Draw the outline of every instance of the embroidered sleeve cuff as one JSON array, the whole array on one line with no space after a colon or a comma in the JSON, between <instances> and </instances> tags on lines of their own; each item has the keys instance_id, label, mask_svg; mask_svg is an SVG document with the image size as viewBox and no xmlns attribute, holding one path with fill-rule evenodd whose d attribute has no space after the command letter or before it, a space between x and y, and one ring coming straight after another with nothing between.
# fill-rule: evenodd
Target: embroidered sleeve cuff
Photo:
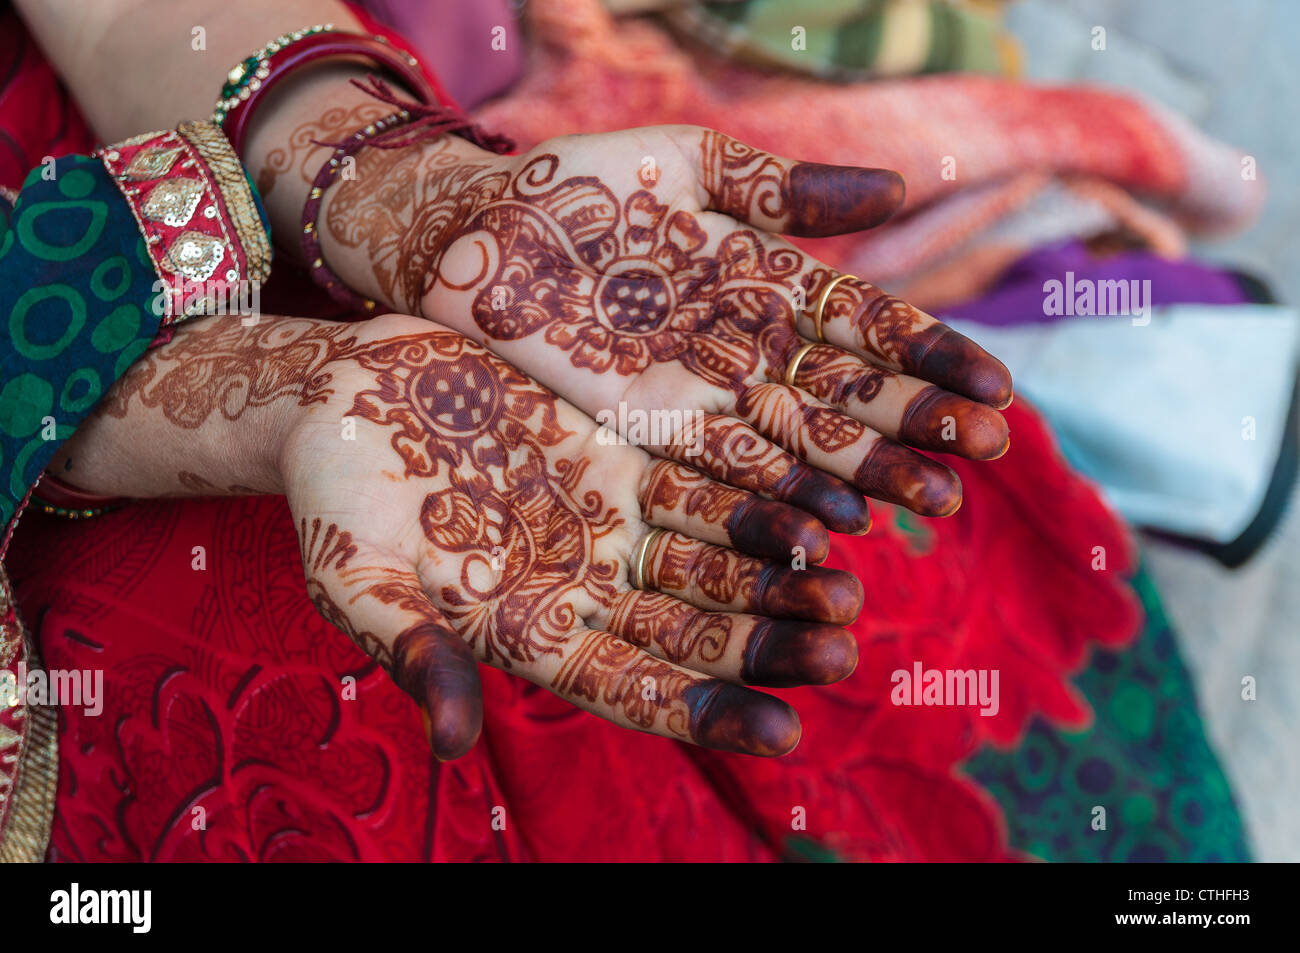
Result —
<instances>
[{"instance_id":1,"label":"embroidered sleeve cuff","mask_svg":"<svg viewBox=\"0 0 1300 953\"><path fill-rule=\"evenodd\" d=\"M97 155L112 176L133 213L160 281L165 303L162 324L166 326L197 315L224 313L234 295L245 301L243 283L264 281L270 274L271 248L266 215L245 171L219 127L207 120L183 123L175 130L138 136L100 150Z\"/></svg>"}]
</instances>

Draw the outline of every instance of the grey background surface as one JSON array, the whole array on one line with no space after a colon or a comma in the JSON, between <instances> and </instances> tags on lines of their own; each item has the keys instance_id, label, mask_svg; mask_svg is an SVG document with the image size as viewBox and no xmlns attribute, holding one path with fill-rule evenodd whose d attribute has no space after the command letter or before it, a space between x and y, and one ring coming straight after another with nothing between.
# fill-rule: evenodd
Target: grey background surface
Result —
<instances>
[{"instance_id":1,"label":"grey background surface","mask_svg":"<svg viewBox=\"0 0 1300 953\"><path fill-rule=\"evenodd\" d=\"M1300 121L1300 0L1023 0L1008 8L1008 24L1024 45L1027 78L1059 82L1093 81L1142 93L1184 115L1203 130L1255 156L1270 193L1263 215L1251 229L1226 240L1196 243L1193 254L1205 261L1240 268L1266 279L1281 303L1300 304ZM1201 555L1147 538L1143 553L1161 592L1195 682L1206 729L1233 786L1257 860L1300 861L1300 493L1292 493L1288 519L1263 550L1242 568L1230 571ZM1252 703L1241 698L1242 676L1255 676L1259 695ZM1090 41L1093 26L1106 27L1107 50L1094 53Z\"/></svg>"}]
</instances>

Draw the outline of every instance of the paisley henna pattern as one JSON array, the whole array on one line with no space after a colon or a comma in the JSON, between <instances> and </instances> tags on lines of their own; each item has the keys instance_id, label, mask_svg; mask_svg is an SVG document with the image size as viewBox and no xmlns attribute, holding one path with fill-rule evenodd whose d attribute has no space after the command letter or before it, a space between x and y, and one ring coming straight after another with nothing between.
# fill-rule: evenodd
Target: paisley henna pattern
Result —
<instances>
[{"instance_id":1,"label":"paisley henna pattern","mask_svg":"<svg viewBox=\"0 0 1300 953\"><path fill-rule=\"evenodd\" d=\"M347 247L365 247L382 295L407 311L416 312L436 272L449 238L463 230L467 220L480 205L497 197L505 187L507 176L488 163L463 162L455 152L445 149L428 156L408 150L368 149L361 154L361 169L356 179L343 181L333 189L325 224L334 239Z\"/></svg>"},{"instance_id":2,"label":"paisley henna pattern","mask_svg":"<svg viewBox=\"0 0 1300 953\"><path fill-rule=\"evenodd\" d=\"M265 322L247 329L238 322L209 321L200 336L188 335L167 351L166 360L138 361L110 392L96 413L126 419L132 400L137 398L145 407L160 409L171 424L187 429L198 429L214 412L234 421L251 408L268 406L283 398L301 394L300 404L326 401L331 392L326 364L349 354L357 338L347 325L317 326L304 334L302 326L284 322Z\"/></svg>"}]
</instances>

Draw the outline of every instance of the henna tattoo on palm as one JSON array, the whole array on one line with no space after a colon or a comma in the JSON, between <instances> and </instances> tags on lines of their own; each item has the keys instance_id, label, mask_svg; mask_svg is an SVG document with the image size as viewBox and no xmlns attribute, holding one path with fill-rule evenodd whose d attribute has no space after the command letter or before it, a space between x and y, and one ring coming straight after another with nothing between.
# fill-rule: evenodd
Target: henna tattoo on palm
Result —
<instances>
[{"instance_id":1,"label":"henna tattoo on palm","mask_svg":"<svg viewBox=\"0 0 1300 953\"><path fill-rule=\"evenodd\" d=\"M431 744L440 757L454 757L472 743L482 720L475 665L481 661L521 674L620 724L731 750L778 755L798 741L798 719L785 703L729 682L784 685L831 682L848 674L857 660L852 638L837 626L853 616L862 590L848 574L812 568L806 586L773 585L773 564L725 548L739 546L786 556L798 545L816 562L826 552L826 535L817 522L790 507L713 483L678 463L652 460L635 448L601 446L593 423L520 371L459 335L407 318L385 318L359 326L270 318L254 329L215 319L186 328L168 345L150 353L114 395L113 413L153 412L184 431L234 420L254 430L296 407L280 459L300 539L307 594L320 613L384 668L430 715ZM629 562L650 521L670 531L672 561L650 547L645 592L628 586ZM207 495L223 484L184 470L183 488ZM357 441L339 440L338 421L355 420Z\"/></svg>"},{"instance_id":2,"label":"henna tattoo on palm","mask_svg":"<svg viewBox=\"0 0 1300 953\"><path fill-rule=\"evenodd\" d=\"M960 484L950 469L894 442L895 437L928 449L981 457L996 456L1006 448L1005 423L985 405L1010 399L1005 369L971 342L920 312L857 279L837 283L824 308L824 330L849 363L810 356L798 398L805 410L790 431L764 431L757 391L783 379L787 365L807 339L811 304L837 275L770 232L822 235L878 224L902 202L902 182L894 173L783 160L711 131L699 131L697 187L709 196L699 211L681 173L652 182L613 175L599 148L579 138L508 161L468 161L449 144L419 152L363 152L357 180L339 184L327 209L326 230L342 247L365 248L376 282L390 301L409 309L462 308L484 341L592 413L639 386L652 402L669 393L726 407L710 417L704 455L688 461L713 478L799 506L840 531L864 532L868 522L862 492L936 516L952 511L960 501ZM731 441L714 433L743 421L755 450L744 459L721 448ZM939 424L951 418L962 439L953 440ZM682 460L680 448L655 446L658 454ZM565 375L554 362L560 354L574 372Z\"/></svg>"}]
</instances>

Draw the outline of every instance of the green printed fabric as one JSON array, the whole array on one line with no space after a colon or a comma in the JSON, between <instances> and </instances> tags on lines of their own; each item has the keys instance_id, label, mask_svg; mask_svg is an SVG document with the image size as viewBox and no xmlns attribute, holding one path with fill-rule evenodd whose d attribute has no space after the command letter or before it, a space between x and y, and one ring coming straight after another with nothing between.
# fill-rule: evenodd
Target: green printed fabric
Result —
<instances>
[{"instance_id":1,"label":"green printed fabric","mask_svg":"<svg viewBox=\"0 0 1300 953\"><path fill-rule=\"evenodd\" d=\"M159 330L162 302L155 304L157 275L132 212L101 163L87 156L66 156L29 174L13 208L0 219L0 315L6 316L0 335L0 480L0 524L7 529L28 491L58 449L136 359L143 354Z\"/></svg>"},{"instance_id":2,"label":"green printed fabric","mask_svg":"<svg viewBox=\"0 0 1300 953\"><path fill-rule=\"evenodd\" d=\"M1157 592L1149 576L1142 572L1133 582L1144 604L1146 623L1134 645L1118 652L1096 650L1088 668L1073 679L1096 713L1090 728L1078 733L1062 732L1036 719L1022 744L1011 752L984 749L965 763L966 771L993 794L1004 810L1012 846L1048 861L1250 861L1245 834L1228 782L1206 739L1191 682ZM1094 829L1098 806L1105 809L1105 829Z\"/></svg>"},{"instance_id":3,"label":"green printed fabric","mask_svg":"<svg viewBox=\"0 0 1300 953\"><path fill-rule=\"evenodd\" d=\"M999 11L991 5L943 0L929 0L921 5L911 0L696 0L663 8L663 16L680 35L743 60L842 81L857 81L879 77L953 71L1011 73L1018 67L1014 43L1001 27Z\"/></svg>"}]
</instances>

